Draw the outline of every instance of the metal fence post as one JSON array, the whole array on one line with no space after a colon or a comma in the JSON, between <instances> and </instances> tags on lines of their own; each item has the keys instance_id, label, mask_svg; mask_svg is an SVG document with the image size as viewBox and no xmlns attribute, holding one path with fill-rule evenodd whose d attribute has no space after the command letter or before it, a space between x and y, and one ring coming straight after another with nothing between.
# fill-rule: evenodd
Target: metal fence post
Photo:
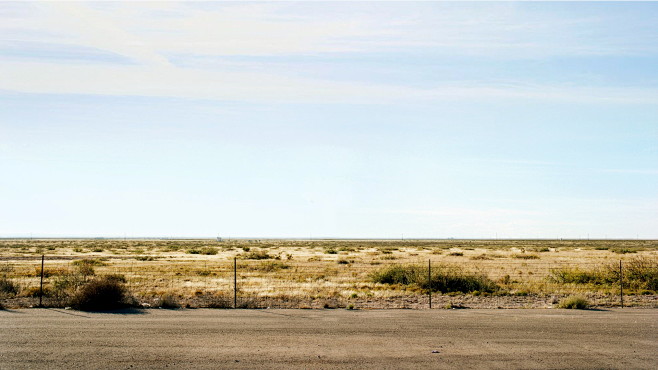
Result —
<instances>
[{"instance_id":1,"label":"metal fence post","mask_svg":"<svg viewBox=\"0 0 658 370\"><path fill-rule=\"evenodd\" d=\"M624 306L623 295L623 275L622 264L622 260L620 260L619 265L619 274L620 292L620 296L621 308L625 307Z\"/></svg>"},{"instance_id":2,"label":"metal fence post","mask_svg":"<svg viewBox=\"0 0 658 370\"><path fill-rule=\"evenodd\" d=\"M237 259L238 258L234 257L234 294L233 307L234 309L237 308Z\"/></svg>"},{"instance_id":3,"label":"metal fence post","mask_svg":"<svg viewBox=\"0 0 658 370\"><path fill-rule=\"evenodd\" d=\"M45 255L42 255L41 264L40 282L39 299L39 307L42 307L43 286L44 270L44 263Z\"/></svg>"},{"instance_id":4,"label":"metal fence post","mask_svg":"<svg viewBox=\"0 0 658 370\"><path fill-rule=\"evenodd\" d=\"M431 275L431 260L428 260L428 285L429 305L430 310L432 307L432 289L431 282L432 284Z\"/></svg>"}]
</instances>

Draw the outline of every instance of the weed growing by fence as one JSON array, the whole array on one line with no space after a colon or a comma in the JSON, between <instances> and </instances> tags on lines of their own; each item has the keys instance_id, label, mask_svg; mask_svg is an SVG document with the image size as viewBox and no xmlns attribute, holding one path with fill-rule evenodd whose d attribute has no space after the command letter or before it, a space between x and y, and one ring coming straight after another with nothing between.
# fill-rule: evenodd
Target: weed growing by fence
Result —
<instances>
[{"instance_id":1,"label":"weed growing by fence","mask_svg":"<svg viewBox=\"0 0 658 370\"><path fill-rule=\"evenodd\" d=\"M610 264L604 264L590 269L586 269L567 267L552 269L549 276L549 281L561 284L586 284L612 287L619 284L619 265L615 263ZM636 257L626 263L623 268L623 280L628 289L633 290L637 290L658 291L658 260L648 257Z\"/></svg>"},{"instance_id":2,"label":"weed growing by fence","mask_svg":"<svg viewBox=\"0 0 658 370\"><path fill-rule=\"evenodd\" d=\"M71 306L77 309L89 311L101 311L114 309L123 307L127 305L127 291L124 284L126 279L122 276L112 275L108 275L95 278L85 284L78 290L75 293L71 299Z\"/></svg>"},{"instance_id":3,"label":"weed growing by fence","mask_svg":"<svg viewBox=\"0 0 658 370\"><path fill-rule=\"evenodd\" d=\"M584 298L580 296L569 296L558 303L558 308L569 309L587 309L590 305L588 301Z\"/></svg>"},{"instance_id":4,"label":"weed growing by fence","mask_svg":"<svg viewBox=\"0 0 658 370\"><path fill-rule=\"evenodd\" d=\"M4 277L0 277L0 294L13 296L19 293L20 289L19 285L9 279Z\"/></svg>"},{"instance_id":5,"label":"weed growing by fence","mask_svg":"<svg viewBox=\"0 0 658 370\"><path fill-rule=\"evenodd\" d=\"M477 291L480 292L494 292L499 289L498 285L492 280L481 274L469 272L460 267L448 265L439 265L432 268L432 274L428 281L428 273L426 267L415 265L392 265L376 271L371 275L371 280L376 283L389 284L412 285L424 290L446 293L454 292L469 293Z\"/></svg>"}]
</instances>

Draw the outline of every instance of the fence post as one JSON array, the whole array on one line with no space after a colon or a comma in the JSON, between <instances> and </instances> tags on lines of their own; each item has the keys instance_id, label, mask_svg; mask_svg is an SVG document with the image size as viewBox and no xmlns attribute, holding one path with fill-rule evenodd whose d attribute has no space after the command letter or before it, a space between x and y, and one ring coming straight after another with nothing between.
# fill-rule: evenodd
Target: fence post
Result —
<instances>
[{"instance_id":1,"label":"fence post","mask_svg":"<svg viewBox=\"0 0 658 370\"><path fill-rule=\"evenodd\" d=\"M428 285L429 305L430 310L432 307L432 289L431 284L432 280L431 279L431 260L428 260Z\"/></svg>"},{"instance_id":2,"label":"fence post","mask_svg":"<svg viewBox=\"0 0 658 370\"><path fill-rule=\"evenodd\" d=\"M620 276L619 280L620 286L620 296L621 308L625 307L624 306L623 295L623 275L622 264L622 260L620 260L619 263L619 276Z\"/></svg>"},{"instance_id":3,"label":"fence post","mask_svg":"<svg viewBox=\"0 0 658 370\"><path fill-rule=\"evenodd\" d=\"M237 308L237 259L238 258L234 257L234 292L233 307L234 309Z\"/></svg>"},{"instance_id":4,"label":"fence post","mask_svg":"<svg viewBox=\"0 0 658 370\"><path fill-rule=\"evenodd\" d=\"M44 270L44 263L45 255L42 255L41 264L40 282L39 299L39 307L42 307L43 286Z\"/></svg>"}]
</instances>

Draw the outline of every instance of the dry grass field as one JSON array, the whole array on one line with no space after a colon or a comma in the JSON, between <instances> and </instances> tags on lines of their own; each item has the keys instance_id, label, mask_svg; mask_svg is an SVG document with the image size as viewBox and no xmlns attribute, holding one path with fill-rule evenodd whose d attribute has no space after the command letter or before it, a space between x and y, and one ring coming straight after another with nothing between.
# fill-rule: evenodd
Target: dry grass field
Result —
<instances>
[{"instance_id":1,"label":"dry grass field","mask_svg":"<svg viewBox=\"0 0 658 370\"><path fill-rule=\"evenodd\" d=\"M622 260L625 304L631 306L658 307L658 242L638 240L308 240L113 240L106 239L35 240L0 239L0 302L6 307L28 307L38 304L41 269L41 256L45 254L43 303L50 306L68 306L71 297L89 282L108 276L124 285L133 304L161 307L233 307L234 279L237 284L237 307L332 308L427 308L431 290L434 308L490 308L557 307L562 299L572 295L580 296L596 307L619 305L619 265ZM432 267L431 279L427 275L430 262Z\"/></svg>"}]
</instances>

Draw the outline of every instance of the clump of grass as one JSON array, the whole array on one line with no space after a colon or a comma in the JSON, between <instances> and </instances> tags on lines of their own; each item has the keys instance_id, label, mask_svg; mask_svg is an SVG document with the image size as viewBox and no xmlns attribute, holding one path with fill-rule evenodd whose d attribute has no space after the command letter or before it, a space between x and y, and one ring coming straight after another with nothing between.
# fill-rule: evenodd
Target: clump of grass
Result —
<instances>
[{"instance_id":1,"label":"clump of grass","mask_svg":"<svg viewBox=\"0 0 658 370\"><path fill-rule=\"evenodd\" d=\"M469 259L473 260L491 260L493 259L489 256L485 254L481 254L481 255L474 256Z\"/></svg>"},{"instance_id":2,"label":"clump of grass","mask_svg":"<svg viewBox=\"0 0 658 370\"><path fill-rule=\"evenodd\" d=\"M79 310L92 311L102 311L120 308L126 306L127 291L124 284L125 278L118 275L110 275L96 278L83 285L75 294L71 300L71 306Z\"/></svg>"},{"instance_id":3,"label":"clump of grass","mask_svg":"<svg viewBox=\"0 0 658 370\"><path fill-rule=\"evenodd\" d=\"M107 264L102 260L98 258L85 258L87 259L74 260L71 265L78 266L106 266Z\"/></svg>"},{"instance_id":4,"label":"clump of grass","mask_svg":"<svg viewBox=\"0 0 658 370\"><path fill-rule=\"evenodd\" d=\"M232 298L226 295L222 294L215 294L204 297L202 307L209 308L214 308L218 309L231 308L233 307L233 302Z\"/></svg>"},{"instance_id":5,"label":"clump of grass","mask_svg":"<svg viewBox=\"0 0 658 370\"><path fill-rule=\"evenodd\" d=\"M627 262L624 271L624 279L628 281L630 286L632 289L645 290L658 291L658 260L647 257L637 257Z\"/></svg>"},{"instance_id":6,"label":"clump of grass","mask_svg":"<svg viewBox=\"0 0 658 370\"><path fill-rule=\"evenodd\" d=\"M156 257L152 256L138 256L134 258L139 261L152 261L156 260Z\"/></svg>"},{"instance_id":7,"label":"clump of grass","mask_svg":"<svg viewBox=\"0 0 658 370\"><path fill-rule=\"evenodd\" d=\"M614 285L619 284L619 266L616 262L611 264L602 265L590 270L585 270L577 268L563 268L550 270L549 280L561 284L575 284ZM648 257L637 257L623 264L623 274L625 286L632 290L645 290L658 291L658 260Z\"/></svg>"},{"instance_id":8,"label":"clump of grass","mask_svg":"<svg viewBox=\"0 0 658 370\"><path fill-rule=\"evenodd\" d=\"M288 269L291 267L290 266L282 262L276 261L268 261L263 263L260 267L260 270L266 272L272 272L279 271L284 269Z\"/></svg>"},{"instance_id":9,"label":"clump of grass","mask_svg":"<svg viewBox=\"0 0 658 370\"><path fill-rule=\"evenodd\" d=\"M432 275L428 282L427 270L423 267L415 265L392 265L374 272L371 276L371 280L376 283L389 284L412 285L425 290L439 291L443 293L456 292L467 293L475 291L486 292L493 292L499 289L498 285L495 282L483 275L468 272L456 266L440 265L432 268Z\"/></svg>"},{"instance_id":10,"label":"clump of grass","mask_svg":"<svg viewBox=\"0 0 658 370\"><path fill-rule=\"evenodd\" d=\"M338 251L336 249L332 248L327 248L329 249L325 249L325 253L328 254L338 254Z\"/></svg>"},{"instance_id":11,"label":"clump of grass","mask_svg":"<svg viewBox=\"0 0 658 370\"><path fill-rule=\"evenodd\" d=\"M559 301L558 308L569 309L587 309L590 305L589 301L583 297L579 296L570 296Z\"/></svg>"},{"instance_id":12,"label":"clump of grass","mask_svg":"<svg viewBox=\"0 0 658 370\"><path fill-rule=\"evenodd\" d=\"M589 284L600 285L612 283L615 279L613 275L609 274L608 270L600 268L588 270L584 270L579 268L575 268L563 267L565 268L551 269L549 276L549 280L561 284Z\"/></svg>"},{"instance_id":13,"label":"clump of grass","mask_svg":"<svg viewBox=\"0 0 658 370\"><path fill-rule=\"evenodd\" d=\"M207 255L216 255L218 252L217 248L211 247L204 247L200 249L200 254Z\"/></svg>"},{"instance_id":14,"label":"clump of grass","mask_svg":"<svg viewBox=\"0 0 658 370\"><path fill-rule=\"evenodd\" d=\"M164 294L157 299L157 303L156 307L168 309L176 309L181 307L181 305L178 300L174 295L170 294Z\"/></svg>"},{"instance_id":15,"label":"clump of grass","mask_svg":"<svg viewBox=\"0 0 658 370\"><path fill-rule=\"evenodd\" d=\"M464 255L463 252L453 252L449 253L449 256L462 256Z\"/></svg>"},{"instance_id":16,"label":"clump of grass","mask_svg":"<svg viewBox=\"0 0 658 370\"><path fill-rule=\"evenodd\" d=\"M20 287L16 283L9 279L5 277L0 277L0 294L9 295L13 296L19 293L20 289Z\"/></svg>"},{"instance_id":17,"label":"clump of grass","mask_svg":"<svg viewBox=\"0 0 658 370\"><path fill-rule=\"evenodd\" d=\"M624 248L615 248L610 250L615 253L622 254L637 253L637 251L636 249Z\"/></svg>"},{"instance_id":18,"label":"clump of grass","mask_svg":"<svg viewBox=\"0 0 658 370\"><path fill-rule=\"evenodd\" d=\"M537 255L531 254L517 254L513 256L515 257L513 258L529 260L532 259L537 259L541 258Z\"/></svg>"},{"instance_id":19,"label":"clump of grass","mask_svg":"<svg viewBox=\"0 0 658 370\"><path fill-rule=\"evenodd\" d=\"M259 260L268 259L273 259L277 257L271 255L265 250L252 250L249 252L245 253L240 256L243 259Z\"/></svg>"}]
</instances>

